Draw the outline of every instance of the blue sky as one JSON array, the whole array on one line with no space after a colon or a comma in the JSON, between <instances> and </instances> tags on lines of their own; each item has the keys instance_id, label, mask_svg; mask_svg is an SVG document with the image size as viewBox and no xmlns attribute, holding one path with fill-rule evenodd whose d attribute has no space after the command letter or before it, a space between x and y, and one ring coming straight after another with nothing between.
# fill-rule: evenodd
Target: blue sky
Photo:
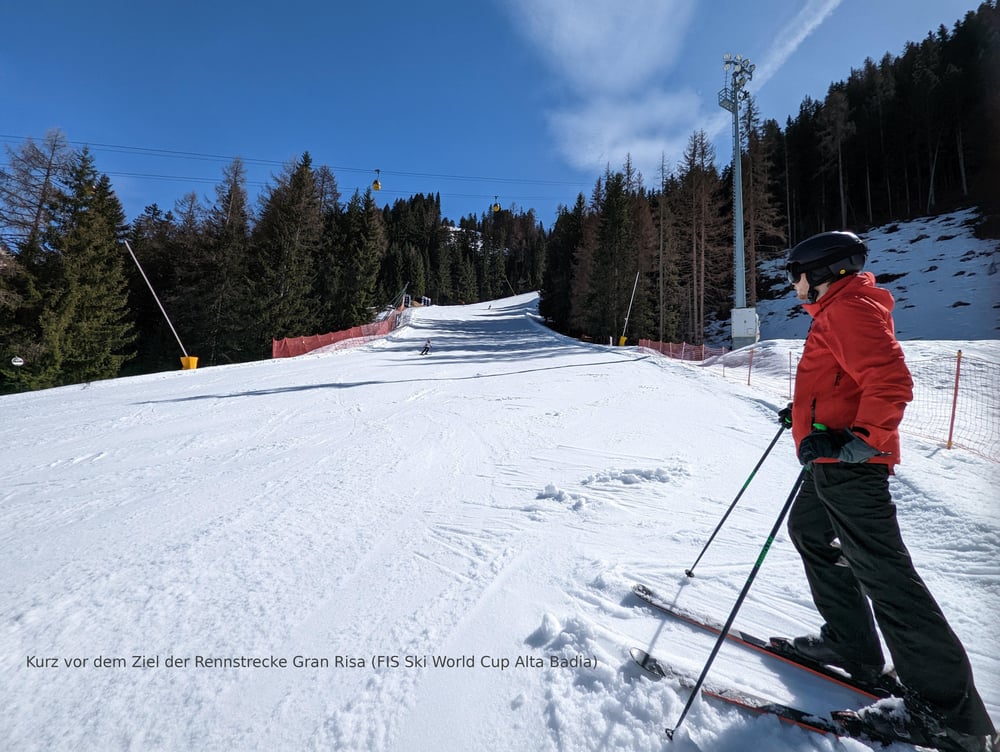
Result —
<instances>
[{"instance_id":1,"label":"blue sky","mask_svg":"<svg viewBox=\"0 0 1000 752\"><path fill-rule=\"evenodd\" d=\"M979 4L974 0L759 0L743 3L688 0L430 0L423 2L348 3L310 0L144 3L122 0L6 2L0 6L4 37L0 51L0 141L11 146L59 127L74 145L90 144L100 170L109 174L131 220L154 201L167 210L188 191L210 199L224 167L237 154L247 162L251 196L256 197L282 166L308 150L316 163L332 167L345 199L381 174L380 205L419 193L441 192L443 213L451 219L485 212L495 197L505 208L532 209L550 227L560 204L571 206L580 191L587 197L606 165L618 170L629 153L650 186L657 183L661 158L675 166L690 135L701 127L713 138L719 165L731 161L730 117L716 102L724 82L723 53L744 54L757 65L750 87L763 117L785 122L805 97L822 98L831 82L843 79L866 58L901 53L906 40L918 41L942 24L949 28Z\"/></svg>"}]
</instances>

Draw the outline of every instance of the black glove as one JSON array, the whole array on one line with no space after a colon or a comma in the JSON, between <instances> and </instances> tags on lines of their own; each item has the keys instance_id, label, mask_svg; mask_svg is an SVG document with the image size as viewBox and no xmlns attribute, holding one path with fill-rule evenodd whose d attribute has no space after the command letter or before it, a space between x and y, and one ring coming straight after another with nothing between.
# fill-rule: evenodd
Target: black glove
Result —
<instances>
[{"instance_id":1,"label":"black glove","mask_svg":"<svg viewBox=\"0 0 1000 752\"><path fill-rule=\"evenodd\" d=\"M823 457L847 463L863 463L882 453L862 440L855 432L867 435L865 429L841 430L824 430L815 430L801 440L798 449L798 455L801 463L805 465Z\"/></svg>"},{"instance_id":2,"label":"black glove","mask_svg":"<svg viewBox=\"0 0 1000 752\"><path fill-rule=\"evenodd\" d=\"M792 427L792 403L789 403L786 407L778 411L778 421L784 429L789 429Z\"/></svg>"}]
</instances>

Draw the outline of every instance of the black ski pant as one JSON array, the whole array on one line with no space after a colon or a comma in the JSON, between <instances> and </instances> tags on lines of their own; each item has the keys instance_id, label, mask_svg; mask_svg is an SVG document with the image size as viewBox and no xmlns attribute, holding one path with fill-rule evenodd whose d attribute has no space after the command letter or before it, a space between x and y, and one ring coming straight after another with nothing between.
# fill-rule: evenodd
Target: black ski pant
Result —
<instances>
[{"instance_id":1,"label":"black ski pant","mask_svg":"<svg viewBox=\"0 0 1000 752\"><path fill-rule=\"evenodd\" d=\"M963 733L987 735L993 733L993 726L974 684L971 667L964 648L948 624L940 608L915 569L901 537L894 504L889 493L888 467L876 464L814 463L808 472L789 514L788 531L802 558L815 605L825 622L821 633L833 649L847 661L882 666L884 661L875 623L881 631L900 680L941 716L948 726Z\"/></svg>"}]
</instances>

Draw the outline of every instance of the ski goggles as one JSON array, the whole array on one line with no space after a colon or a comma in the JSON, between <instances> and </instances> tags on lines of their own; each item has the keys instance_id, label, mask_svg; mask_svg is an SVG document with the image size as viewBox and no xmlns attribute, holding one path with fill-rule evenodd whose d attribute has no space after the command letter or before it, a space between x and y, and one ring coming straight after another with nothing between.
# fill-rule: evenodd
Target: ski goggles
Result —
<instances>
[{"instance_id":1,"label":"ski goggles","mask_svg":"<svg viewBox=\"0 0 1000 752\"><path fill-rule=\"evenodd\" d=\"M793 261L785 264L785 270L786 278L789 284L794 286L799 280L804 270L799 262Z\"/></svg>"},{"instance_id":2,"label":"ski goggles","mask_svg":"<svg viewBox=\"0 0 1000 752\"><path fill-rule=\"evenodd\" d=\"M845 257L808 262L790 261L784 267L787 280L789 284L794 286L799 280L802 274L806 272L808 281L812 285L830 279L839 279L850 273L862 271L867 258L867 252L858 252Z\"/></svg>"}]
</instances>

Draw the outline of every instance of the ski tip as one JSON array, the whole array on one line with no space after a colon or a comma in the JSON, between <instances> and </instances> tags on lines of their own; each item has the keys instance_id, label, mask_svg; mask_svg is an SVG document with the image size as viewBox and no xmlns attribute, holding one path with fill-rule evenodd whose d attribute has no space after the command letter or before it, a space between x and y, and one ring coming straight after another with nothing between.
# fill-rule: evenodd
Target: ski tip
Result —
<instances>
[{"instance_id":1,"label":"ski tip","mask_svg":"<svg viewBox=\"0 0 1000 752\"><path fill-rule=\"evenodd\" d=\"M648 670L652 666L655 661L647 652L637 647L632 647L629 651L631 658L640 666Z\"/></svg>"},{"instance_id":2,"label":"ski tip","mask_svg":"<svg viewBox=\"0 0 1000 752\"><path fill-rule=\"evenodd\" d=\"M632 647L629 651L632 658L641 665L652 660L652 659L649 653L637 647Z\"/></svg>"},{"instance_id":3,"label":"ski tip","mask_svg":"<svg viewBox=\"0 0 1000 752\"><path fill-rule=\"evenodd\" d=\"M655 680L659 680L665 677L666 673L658 661L647 652L637 647L632 647L629 652L632 659L646 672Z\"/></svg>"}]
</instances>

